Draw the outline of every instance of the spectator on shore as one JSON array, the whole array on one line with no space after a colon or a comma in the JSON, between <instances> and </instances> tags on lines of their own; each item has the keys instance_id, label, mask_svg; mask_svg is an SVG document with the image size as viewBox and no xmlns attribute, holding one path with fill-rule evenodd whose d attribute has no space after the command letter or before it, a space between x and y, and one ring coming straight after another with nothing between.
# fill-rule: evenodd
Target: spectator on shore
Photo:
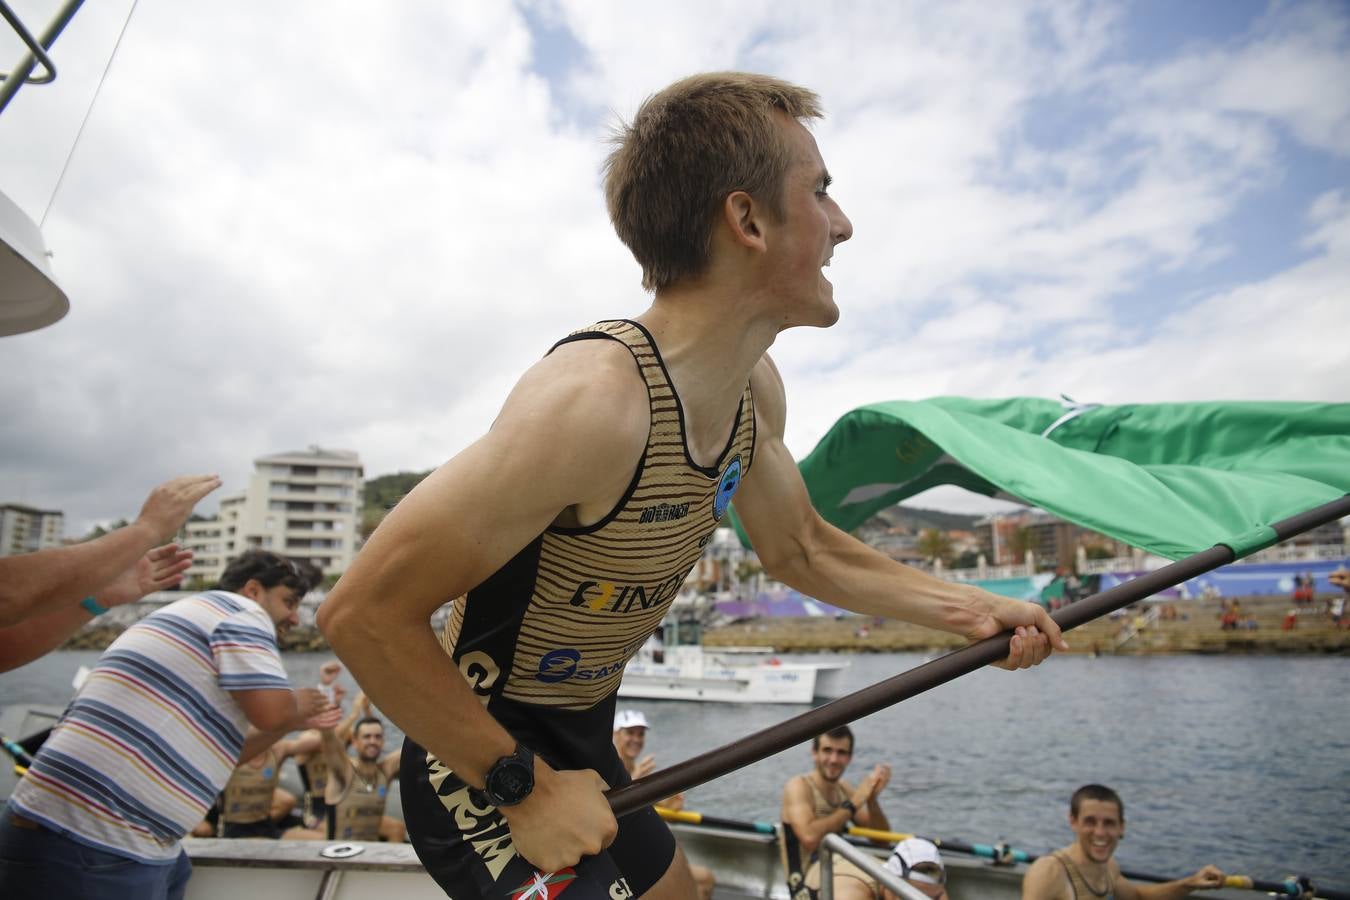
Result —
<instances>
[{"instance_id":1,"label":"spectator on shore","mask_svg":"<svg viewBox=\"0 0 1350 900\"><path fill-rule=\"evenodd\" d=\"M1299 614L1299 610L1295 607L1291 607L1286 614L1282 621L1282 631L1291 631L1295 629L1297 625Z\"/></svg>"},{"instance_id":2,"label":"spectator on shore","mask_svg":"<svg viewBox=\"0 0 1350 900\"><path fill-rule=\"evenodd\" d=\"M811 772L795 776L786 783L783 793L782 811L791 897L803 896L803 888L813 892L820 889L819 846L828 834L845 832L851 824L882 831L889 830L889 823L877 800L891 778L890 765L876 765L855 787L843 778L854 752L854 733L846 726L841 726L813 739L811 752L814 767ZM878 895L879 885L871 876L844 858L836 857L834 861L833 896L839 900L870 900Z\"/></svg>"},{"instance_id":3,"label":"spectator on shore","mask_svg":"<svg viewBox=\"0 0 1350 900\"><path fill-rule=\"evenodd\" d=\"M1079 788L1072 796L1068 821L1077 838L1071 845L1038 858L1025 873L1022 889L1022 900L1089 900L1094 897L1121 900L1171 900L1189 895L1192 891L1222 888L1225 880L1224 872L1209 864L1186 878L1159 884L1136 884L1123 877L1113 853L1126 830L1123 803L1116 792L1102 785L1090 784Z\"/></svg>"},{"instance_id":4,"label":"spectator on shore","mask_svg":"<svg viewBox=\"0 0 1350 900\"><path fill-rule=\"evenodd\" d=\"M226 567L218 588L174 602L133 624L105 651L15 789L0 821L0 896L22 900L72 897L183 898L192 866L179 840L200 822L240 759L251 759L295 728L331 726L340 713L317 688L291 690L277 647L277 631L295 623L300 599L313 585L296 564L269 551L248 551ZM134 753L109 752L116 745L136 748Z\"/></svg>"},{"instance_id":5,"label":"spectator on shore","mask_svg":"<svg viewBox=\"0 0 1350 900\"><path fill-rule=\"evenodd\" d=\"M1347 620L1345 611L1347 603L1350 598L1350 572L1345 565L1340 566L1329 574L1328 579L1331 586L1340 588L1342 593L1333 600L1329 611L1337 628L1345 627Z\"/></svg>"},{"instance_id":6,"label":"spectator on shore","mask_svg":"<svg viewBox=\"0 0 1350 900\"><path fill-rule=\"evenodd\" d=\"M27 664L58 646L83 625L112 607L133 602L149 593L177 586L192 563L192 553L169 541L184 524L198 501L222 483L215 474L178 477L152 489L135 521L84 543L0 558L0 673Z\"/></svg>"}]
</instances>

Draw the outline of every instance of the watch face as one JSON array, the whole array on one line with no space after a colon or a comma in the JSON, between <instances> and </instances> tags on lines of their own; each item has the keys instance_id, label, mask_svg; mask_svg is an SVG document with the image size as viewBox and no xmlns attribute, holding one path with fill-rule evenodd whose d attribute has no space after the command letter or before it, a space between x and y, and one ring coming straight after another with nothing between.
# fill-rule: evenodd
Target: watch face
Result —
<instances>
[{"instance_id":1,"label":"watch face","mask_svg":"<svg viewBox=\"0 0 1350 900\"><path fill-rule=\"evenodd\" d=\"M497 764L490 774L487 786L493 800L499 805L518 803L528 795L533 786L533 769L514 759L503 759Z\"/></svg>"},{"instance_id":2,"label":"watch face","mask_svg":"<svg viewBox=\"0 0 1350 900\"><path fill-rule=\"evenodd\" d=\"M496 787L501 794L513 798L522 795L530 786L526 771L523 766L511 765L500 770L496 782Z\"/></svg>"}]
</instances>

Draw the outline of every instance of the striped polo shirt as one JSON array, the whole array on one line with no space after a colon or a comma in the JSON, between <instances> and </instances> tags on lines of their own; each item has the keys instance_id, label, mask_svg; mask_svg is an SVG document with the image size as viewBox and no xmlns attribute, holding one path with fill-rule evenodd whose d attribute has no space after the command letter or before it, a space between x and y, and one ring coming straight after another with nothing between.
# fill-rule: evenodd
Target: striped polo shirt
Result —
<instances>
[{"instance_id":1,"label":"striped polo shirt","mask_svg":"<svg viewBox=\"0 0 1350 900\"><path fill-rule=\"evenodd\" d=\"M9 799L13 809L53 830L89 846L151 864L171 863L179 854L179 840L199 822L236 767L248 722L229 691L290 688L279 654L274 623L261 607L247 598L226 591L210 591L174 602L128 628L101 657Z\"/></svg>"}]
</instances>

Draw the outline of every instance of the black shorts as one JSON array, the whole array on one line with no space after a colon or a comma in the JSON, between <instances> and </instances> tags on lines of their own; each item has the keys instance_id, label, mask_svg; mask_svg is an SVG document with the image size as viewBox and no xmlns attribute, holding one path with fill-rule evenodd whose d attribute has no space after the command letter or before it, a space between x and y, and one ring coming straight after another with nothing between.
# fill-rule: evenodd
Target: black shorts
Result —
<instances>
[{"instance_id":1,"label":"black shorts","mask_svg":"<svg viewBox=\"0 0 1350 900\"><path fill-rule=\"evenodd\" d=\"M514 851L507 822L481 793L435 763L429 765L426 751L410 740L404 740L401 763L401 798L410 840L421 862L447 895L457 900L510 898L548 874L541 874ZM675 856L674 836L650 805L620 819L618 837L601 855L584 858L569 871L552 874L552 878L568 879L566 900L612 900L643 895L667 872ZM590 763L614 788L631 781L605 735L610 758ZM555 768L581 768L577 765L561 765L544 750L535 751ZM433 786L433 774L440 786Z\"/></svg>"},{"instance_id":2,"label":"black shorts","mask_svg":"<svg viewBox=\"0 0 1350 900\"><path fill-rule=\"evenodd\" d=\"M226 822L222 823L222 837L227 838L251 838L280 839L282 835L282 830L279 825L270 819L265 819L257 822L247 823L236 823Z\"/></svg>"}]
</instances>

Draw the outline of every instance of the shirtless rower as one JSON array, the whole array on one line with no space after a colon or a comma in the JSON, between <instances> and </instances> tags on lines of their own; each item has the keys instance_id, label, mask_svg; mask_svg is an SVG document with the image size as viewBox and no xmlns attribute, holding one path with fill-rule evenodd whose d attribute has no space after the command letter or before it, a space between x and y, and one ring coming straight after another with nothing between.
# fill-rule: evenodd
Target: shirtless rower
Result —
<instances>
[{"instance_id":1,"label":"shirtless rower","mask_svg":"<svg viewBox=\"0 0 1350 900\"><path fill-rule=\"evenodd\" d=\"M298 837L299 825L283 829L280 823L286 819L297 803L297 798L279 785L282 763L298 754L318 751L320 743L317 730L309 730L296 737L279 740L252 758L241 762L236 766L222 792L218 828L223 838L257 838L274 839Z\"/></svg>"},{"instance_id":2,"label":"shirtless rower","mask_svg":"<svg viewBox=\"0 0 1350 900\"><path fill-rule=\"evenodd\" d=\"M820 891L820 863L817 851L824 838L831 833L843 833L852 824L880 831L889 830L889 822L877 799L891 778L890 765L878 764L855 786L842 777L853 758L854 736L848 726L841 726L816 737L812 743L813 771L791 778L783 788L782 819L785 828L790 829L806 858L793 861L790 849L788 855L790 882L799 870L803 876L802 884L789 884L793 897L802 896L801 885L813 892ZM875 900L881 896L881 884L846 858L836 857L833 861L833 896L842 900Z\"/></svg>"},{"instance_id":3,"label":"shirtless rower","mask_svg":"<svg viewBox=\"0 0 1350 900\"><path fill-rule=\"evenodd\" d=\"M328 777L325 792L326 839L366 841L387 840L401 843L406 835L403 824L385 814L389 786L399 772L401 749L384 755L385 738L383 723L377 717L367 716L356 723L352 733L352 743L356 751L356 759L352 759L333 729L322 731L323 751L328 767Z\"/></svg>"},{"instance_id":4,"label":"shirtless rower","mask_svg":"<svg viewBox=\"0 0 1350 900\"><path fill-rule=\"evenodd\" d=\"M305 748L296 754L294 758L300 777L303 790L302 807L302 818L306 829L314 830L313 838L318 839L322 837L321 827L324 819L324 801L328 769L319 731L314 730L302 736L312 736L313 742L306 742ZM346 690L336 681L342 670L341 663L330 661L321 665L318 689L326 694L335 705L340 706ZM351 733L356 720L371 713L362 693L358 693L350 712L335 730L340 742L345 746L350 742Z\"/></svg>"},{"instance_id":5,"label":"shirtless rower","mask_svg":"<svg viewBox=\"0 0 1350 900\"><path fill-rule=\"evenodd\" d=\"M640 710L626 709L617 712L614 720L613 742L629 776L635 780L651 773L655 768L655 757L650 754L642 756L646 734L650 726L644 714ZM716 885L715 877L711 870L699 864L690 863L690 870L697 888L699 900L710 900ZM683 793L678 793L655 804L670 810L683 810L685 802Z\"/></svg>"},{"instance_id":6,"label":"shirtless rower","mask_svg":"<svg viewBox=\"0 0 1350 900\"><path fill-rule=\"evenodd\" d=\"M1023 878L1022 900L1171 900L1187 896L1194 890L1215 889L1224 887L1225 873L1208 864L1187 878L1158 884L1136 884L1123 877L1113 853L1125 832L1123 804L1116 792L1102 785L1090 784L1079 788L1071 797L1069 824L1077 836L1073 844L1036 859Z\"/></svg>"}]
</instances>

